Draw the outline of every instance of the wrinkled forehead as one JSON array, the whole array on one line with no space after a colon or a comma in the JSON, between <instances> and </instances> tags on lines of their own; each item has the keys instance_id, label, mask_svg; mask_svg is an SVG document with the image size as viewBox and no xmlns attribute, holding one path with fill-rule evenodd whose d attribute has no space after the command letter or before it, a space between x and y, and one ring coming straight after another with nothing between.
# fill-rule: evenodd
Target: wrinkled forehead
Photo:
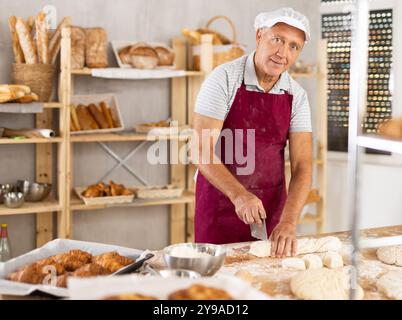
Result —
<instances>
[{"instance_id":1,"label":"wrinkled forehead","mask_svg":"<svg viewBox=\"0 0 402 320\"><path fill-rule=\"evenodd\" d=\"M273 26L269 28L267 27L261 28L262 36L265 37L279 36L284 39L290 42L294 42L302 46L304 45L306 38L304 31L292 26L285 23L278 23Z\"/></svg>"}]
</instances>

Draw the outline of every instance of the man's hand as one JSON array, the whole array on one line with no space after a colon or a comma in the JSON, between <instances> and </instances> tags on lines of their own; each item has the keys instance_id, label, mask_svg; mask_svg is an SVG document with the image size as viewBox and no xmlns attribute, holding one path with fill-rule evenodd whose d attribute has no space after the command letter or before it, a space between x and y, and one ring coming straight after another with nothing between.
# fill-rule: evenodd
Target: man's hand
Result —
<instances>
[{"instance_id":1,"label":"man's hand","mask_svg":"<svg viewBox=\"0 0 402 320\"><path fill-rule=\"evenodd\" d=\"M235 210L239 218L246 224L256 223L261 224L262 220L266 218L266 213L261 200L257 196L247 191L242 193L234 198L233 203L235 207Z\"/></svg>"},{"instance_id":2,"label":"man's hand","mask_svg":"<svg viewBox=\"0 0 402 320\"><path fill-rule=\"evenodd\" d=\"M295 256L297 251L296 228L296 224L294 223L281 221L277 225L272 232L270 237L271 243L271 256L273 257L282 258L286 256Z\"/></svg>"}]
</instances>

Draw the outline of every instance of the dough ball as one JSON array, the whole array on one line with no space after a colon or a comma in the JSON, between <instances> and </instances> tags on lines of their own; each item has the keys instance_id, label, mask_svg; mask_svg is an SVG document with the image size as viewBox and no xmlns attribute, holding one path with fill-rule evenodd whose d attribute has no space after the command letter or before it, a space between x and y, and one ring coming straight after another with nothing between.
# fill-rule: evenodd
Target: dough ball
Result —
<instances>
[{"instance_id":1,"label":"dough ball","mask_svg":"<svg viewBox=\"0 0 402 320\"><path fill-rule=\"evenodd\" d=\"M402 300L402 271L390 271L377 280L377 289L381 292L385 294L388 298L393 299Z\"/></svg>"},{"instance_id":2,"label":"dough ball","mask_svg":"<svg viewBox=\"0 0 402 320\"><path fill-rule=\"evenodd\" d=\"M302 260L303 259L305 263L306 269L311 269L322 268L323 266L322 260L318 255L314 254L308 254L304 256L303 256Z\"/></svg>"},{"instance_id":3,"label":"dough ball","mask_svg":"<svg viewBox=\"0 0 402 320\"><path fill-rule=\"evenodd\" d=\"M271 242L269 241L256 241L251 244L249 252L251 254L258 257L269 257L271 252Z\"/></svg>"},{"instance_id":4,"label":"dough ball","mask_svg":"<svg viewBox=\"0 0 402 320\"><path fill-rule=\"evenodd\" d=\"M282 268L288 270L305 270L306 268L306 266L304 260L300 258L287 258L282 260Z\"/></svg>"},{"instance_id":5,"label":"dough ball","mask_svg":"<svg viewBox=\"0 0 402 320\"><path fill-rule=\"evenodd\" d=\"M323 257L323 264L328 268L332 269L339 268L343 267L343 260L341 255L337 252L330 251L330 252L325 253Z\"/></svg>"},{"instance_id":6,"label":"dough ball","mask_svg":"<svg viewBox=\"0 0 402 320\"><path fill-rule=\"evenodd\" d=\"M325 237L317 239L316 248L316 252L324 252L331 251L338 252L340 251L342 247L342 243L339 239L339 238L332 236L327 236L329 237Z\"/></svg>"},{"instance_id":7,"label":"dough ball","mask_svg":"<svg viewBox=\"0 0 402 320\"><path fill-rule=\"evenodd\" d=\"M342 257L343 261L345 265L351 265L352 263L352 259L353 249L354 251L353 245L343 245L340 253Z\"/></svg>"},{"instance_id":8,"label":"dough ball","mask_svg":"<svg viewBox=\"0 0 402 320\"><path fill-rule=\"evenodd\" d=\"M319 269L311 269L300 272L292 277L290 284L292 293L298 298L309 300L345 300L349 299L350 289L350 278L341 270L334 270L323 268ZM362 288L358 284L357 289L357 299L362 299L364 295Z\"/></svg>"},{"instance_id":9,"label":"dough ball","mask_svg":"<svg viewBox=\"0 0 402 320\"><path fill-rule=\"evenodd\" d=\"M254 282L254 276L248 271L243 269L239 269L235 274L235 276L240 278L247 282L252 283Z\"/></svg>"},{"instance_id":10,"label":"dough ball","mask_svg":"<svg viewBox=\"0 0 402 320\"><path fill-rule=\"evenodd\" d=\"M381 261L387 264L393 265L402 266L402 245L397 245L399 246L390 246L379 248L377 251L377 258Z\"/></svg>"}]
</instances>

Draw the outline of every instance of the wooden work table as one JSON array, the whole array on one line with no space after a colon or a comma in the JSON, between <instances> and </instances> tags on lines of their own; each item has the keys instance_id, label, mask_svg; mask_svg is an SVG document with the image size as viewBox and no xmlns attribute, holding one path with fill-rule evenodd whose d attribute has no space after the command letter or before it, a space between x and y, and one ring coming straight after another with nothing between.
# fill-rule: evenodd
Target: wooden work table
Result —
<instances>
[{"instance_id":1,"label":"wooden work table","mask_svg":"<svg viewBox=\"0 0 402 320\"><path fill-rule=\"evenodd\" d=\"M281 269L281 259L271 258L258 258L247 253L251 243L237 243L225 245L228 249L228 255L226 258L224 266L218 271L218 274L235 274L242 270L246 271L252 275L251 283L255 287L276 299L292 299L296 298L291 293L289 284L291 277L298 271L289 271ZM361 252L361 264L359 270L359 282L365 292L365 299L376 300L385 299L387 298L376 290L376 279L389 270L393 270L402 269L401 267L391 266L384 264L377 260L376 255L376 249L366 249ZM362 230L361 235L362 238L373 238L388 237L402 235L402 226L393 226L391 227L386 227ZM162 251L155 251L155 256L149 263L156 268L165 268ZM321 236L337 236L344 243L350 242L350 232L339 232L319 235ZM28 297L10 296L0 296L0 299L44 299L43 297L33 296Z\"/></svg>"}]
</instances>

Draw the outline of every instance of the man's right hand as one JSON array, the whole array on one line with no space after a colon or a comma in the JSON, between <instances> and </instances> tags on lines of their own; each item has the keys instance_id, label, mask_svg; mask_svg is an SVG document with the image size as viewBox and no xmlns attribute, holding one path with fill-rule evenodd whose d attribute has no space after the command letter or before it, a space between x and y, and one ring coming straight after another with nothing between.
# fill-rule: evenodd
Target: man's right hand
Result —
<instances>
[{"instance_id":1,"label":"man's right hand","mask_svg":"<svg viewBox=\"0 0 402 320\"><path fill-rule=\"evenodd\" d=\"M253 194L247 191L245 191L235 197L232 201L235 207L235 210L238 216L245 224L249 224L254 223L262 224L262 219L266 219L266 213L261 200Z\"/></svg>"}]
</instances>

